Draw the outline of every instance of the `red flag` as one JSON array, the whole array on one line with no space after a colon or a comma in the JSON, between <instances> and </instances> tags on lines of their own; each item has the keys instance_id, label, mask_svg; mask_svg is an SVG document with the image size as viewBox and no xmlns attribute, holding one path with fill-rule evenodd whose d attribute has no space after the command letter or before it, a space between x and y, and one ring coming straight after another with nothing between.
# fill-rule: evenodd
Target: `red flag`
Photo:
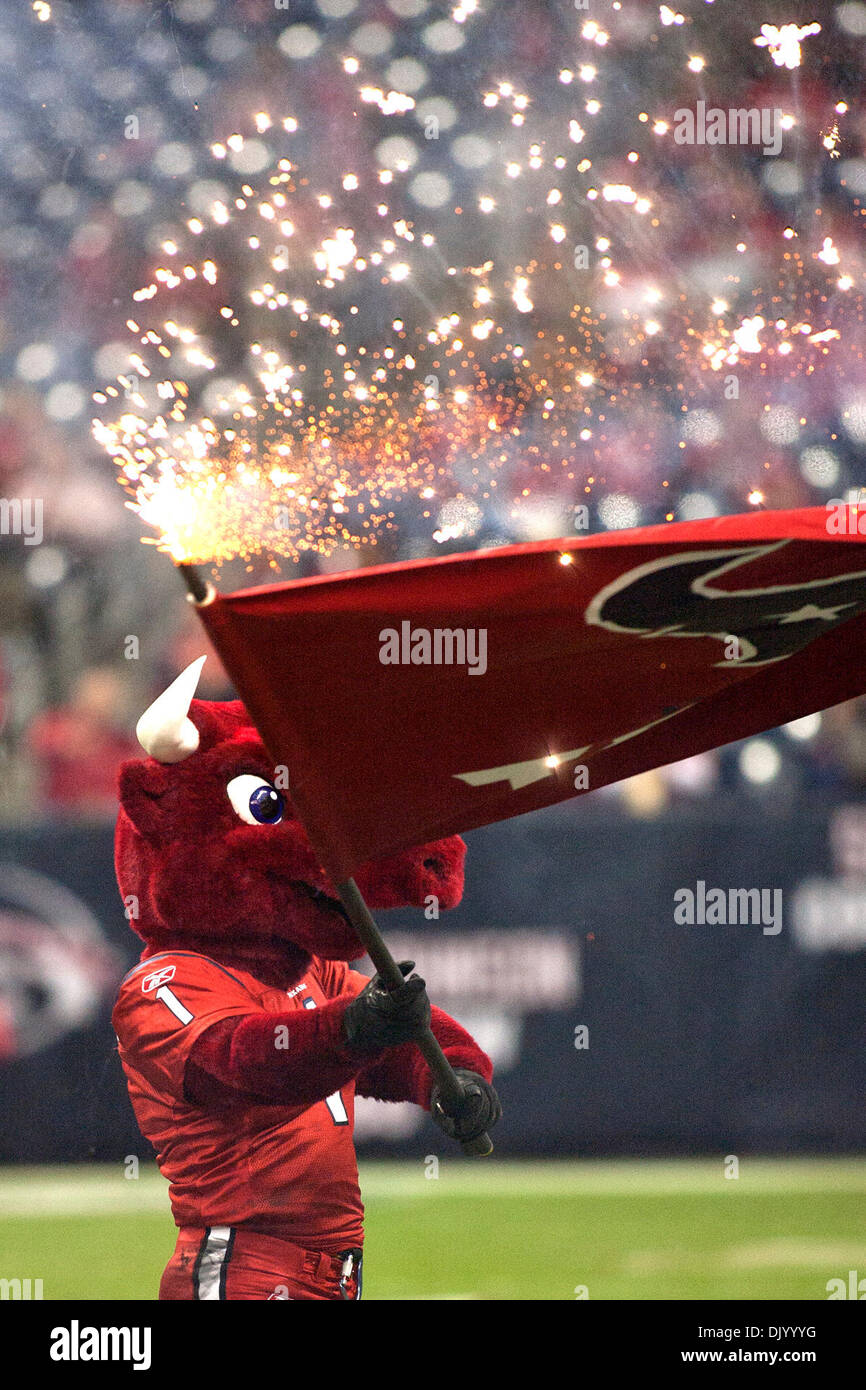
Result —
<instances>
[{"instance_id":1,"label":"red flag","mask_svg":"<svg viewBox=\"0 0 866 1390\"><path fill-rule=\"evenodd\" d=\"M290 794L332 879L342 882L369 858L532 810L795 719L866 691L866 553L853 521L850 534L829 534L827 509L819 508L711 519L392 565L218 596L199 612L276 764L288 767Z\"/></svg>"}]
</instances>

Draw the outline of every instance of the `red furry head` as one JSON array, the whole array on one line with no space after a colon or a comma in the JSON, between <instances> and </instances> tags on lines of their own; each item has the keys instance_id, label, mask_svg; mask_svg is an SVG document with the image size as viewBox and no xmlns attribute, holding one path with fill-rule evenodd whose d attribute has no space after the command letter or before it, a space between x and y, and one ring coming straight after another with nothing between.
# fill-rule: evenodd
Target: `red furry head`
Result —
<instances>
[{"instance_id":1,"label":"red furry head","mask_svg":"<svg viewBox=\"0 0 866 1390\"><path fill-rule=\"evenodd\" d=\"M292 961L299 978L312 955L352 961L365 952L344 913L285 792L273 786L273 765L242 703L192 701L177 750L169 754L157 739L142 740L162 757L124 763L119 774L120 806L115 845L116 874L129 919L151 953L173 946L264 963L278 956ZM462 896L465 844L455 836L365 866L355 877L370 907L422 906L434 894L444 909L456 905Z\"/></svg>"}]
</instances>

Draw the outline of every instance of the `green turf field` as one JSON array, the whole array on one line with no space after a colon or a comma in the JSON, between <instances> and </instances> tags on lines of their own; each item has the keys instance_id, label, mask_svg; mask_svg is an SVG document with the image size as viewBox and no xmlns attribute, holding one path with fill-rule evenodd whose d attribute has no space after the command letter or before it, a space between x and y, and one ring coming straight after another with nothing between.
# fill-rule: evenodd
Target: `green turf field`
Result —
<instances>
[{"instance_id":1,"label":"green turf field","mask_svg":"<svg viewBox=\"0 0 866 1390\"><path fill-rule=\"evenodd\" d=\"M426 1178L424 1162L362 1164L367 1223L364 1298L378 1300L421 1299L572 1300L583 1286L589 1299L826 1299L827 1280L866 1272L866 1161L742 1159L738 1179L725 1179L722 1158L716 1161L572 1162L441 1161L438 1179ZM153 1299L174 1235L164 1183L154 1169L128 1181L118 1167L0 1169L0 1278L42 1278L45 1299Z\"/></svg>"}]
</instances>

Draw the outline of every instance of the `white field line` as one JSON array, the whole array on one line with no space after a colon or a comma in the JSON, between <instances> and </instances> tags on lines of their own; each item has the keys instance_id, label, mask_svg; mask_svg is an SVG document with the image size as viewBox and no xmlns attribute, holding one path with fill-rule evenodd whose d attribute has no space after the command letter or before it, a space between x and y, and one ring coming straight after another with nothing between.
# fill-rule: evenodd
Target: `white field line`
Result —
<instances>
[{"instance_id":1,"label":"white field line","mask_svg":"<svg viewBox=\"0 0 866 1390\"><path fill-rule=\"evenodd\" d=\"M426 1179L426 1161L363 1163L361 1170L362 1192L368 1202L406 1201L456 1197L472 1199L581 1197L716 1196L735 1202L739 1196L766 1194L866 1194L866 1163L849 1160L802 1160L742 1159L739 1179L725 1179L723 1159L696 1162L542 1161L529 1163L489 1160L468 1161L442 1156L437 1179ZM0 1218L169 1213L167 1185L153 1167L143 1168L139 1179L126 1179L122 1164L94 1168L89 1166L14 1168L0 1169Z\"/></svg>"},{"instance_id":2,"label":"white field line","mask_svg":"<svg viewBox=\"0 0 866 1390\"><path fill-rule=\"evenodd\" d=\"M567 1162L553 1160L528 1163L488 1160L469 1162L441 1157L438 1179L426 1178L426 1163L361 1164L361 1186L366 1200L435 1199L436 1194L473 1198L525 1197L662 1196L709 1195L735 1199L738 1194L866 1194L866 1161L742 1159L738 1179L726 1179L722 1157L715 1162L603 1161Z\"/></svg>"},{"instance_id":3,"label":"white field line","mask_svg":"<svg viewBox=\"0 0 866 1390\"><path fill-rule=\"evenodd\" d=\"M116 1169L64 1175L62 1171L49 1177L38 1168L28 1180L0 1178L0 1223L4 1218L81 1217L109 1215L125 1216L146 1213L164 1213L170 1219L170 1208L167 1183L158 1175L146 1174L135 1180L126 1180L119 1165Z\"/></svg>"},{"instance_id":4,"label":"white field line","mask_svg":"<svg viewBox=\"0 0 866 1390\"><path fill-rule=\"evenodd\" d=\"M729 1248L720 1253L720 1266L738 1270L779 1267L822 1268L828 1267L835 1273L844 1270L845 1274L853 1267L866 1269L866 1241L832 1241L791 1236Z\"/></svg>"},{"instance_id":5,"label":"white field line","mask_svg":"<svg viewBox=\"0 0 866 1390\"><path fill-rule=\"evenodd\" d=\"M623 1271L631 1275L654 1275L664 1272L719 1275L727 1270L734 1271L780 1269L823 1270L846 1276L849 1268L866 1268L866 1243L847 1242L791 1236L710 1251L697 1251L680 1248L671 1250L651 1249L627 1252L622 1261Z\"/></svg>"}]
</instances>

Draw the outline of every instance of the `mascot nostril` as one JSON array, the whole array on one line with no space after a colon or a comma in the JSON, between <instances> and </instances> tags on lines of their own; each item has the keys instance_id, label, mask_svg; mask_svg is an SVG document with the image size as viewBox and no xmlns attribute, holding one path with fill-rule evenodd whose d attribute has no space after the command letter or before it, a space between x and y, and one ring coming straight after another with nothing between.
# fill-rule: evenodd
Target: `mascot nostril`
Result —
<instances>
[{"instance_id":1,"label":"mascot nostril","mask_svg":"<svg viewBox=\"0 0 866 1390\"><path fill-rule=\"evenodd\" d=\"M363 1215L352 1136L355 1094L420 1105L449 1133L466 1142L489 1129L499 1116L490 1060L460 1025L429 1003L423 983L415 974L393 993L348 965L365 953L284 791L275 786L273 765L241 701L207 702L194 699L203 658L180 675L141 718L137 731L148 758L122 766L115 852L117 879L130 924L144 942L141 962L123 981L113 1019L134 1110L169 1185L179 1242L159 1288L164 1300L359 1298ZM455 836L366 865L356 879L371 909L425 905L432 891L443 909L457 905L462 894L465 844ZM466 1105L457 1117L444 1115L426 1064L413 1041L428 1024L468 1091Z\"/></svg>"}]
</instances>

